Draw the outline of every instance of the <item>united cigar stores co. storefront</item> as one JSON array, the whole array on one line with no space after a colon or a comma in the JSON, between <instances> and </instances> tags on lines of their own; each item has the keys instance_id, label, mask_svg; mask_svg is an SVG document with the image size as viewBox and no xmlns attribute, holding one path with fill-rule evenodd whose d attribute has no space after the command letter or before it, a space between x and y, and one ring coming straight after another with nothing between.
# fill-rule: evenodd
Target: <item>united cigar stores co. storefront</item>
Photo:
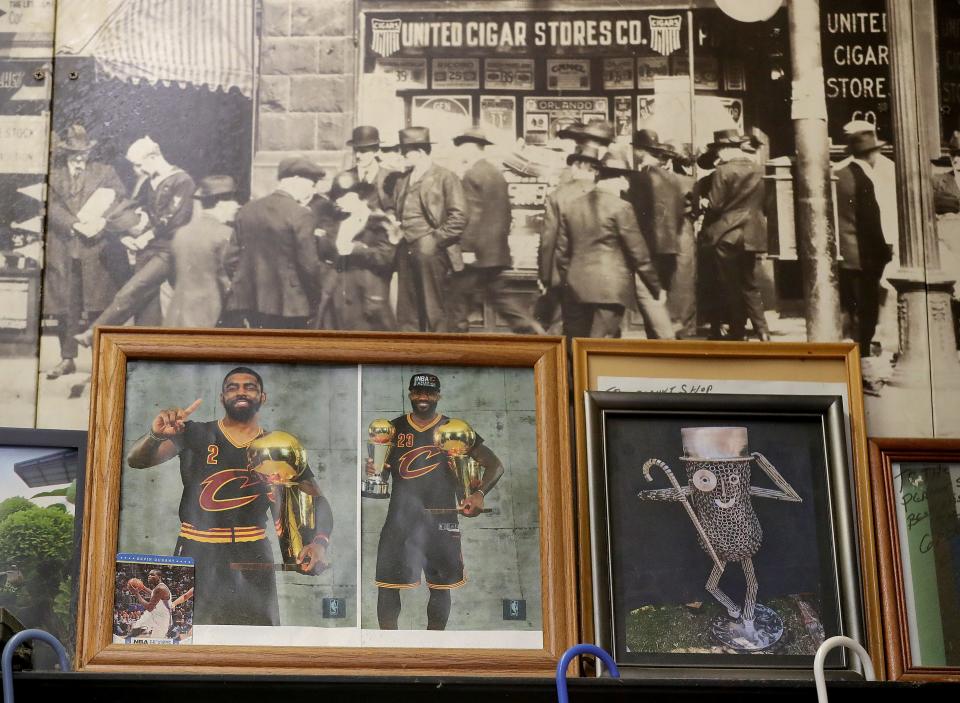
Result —
<instances>
[{"instance_id":1,"label":"united cigar stores co. storefront","mask_svg":"<svg viewBox=\"0 0 960 703\"><path fill-rule=\"evenodd\" d=\"M455 166L451 138L471 124L480 124L497 145L490 150L504 163L514 208L514 224L510 240L517 292L535 293L536 254L544 199L565 162L556 133L571 122L600 118L612 121L618 140L627 144L637 127L655 128L662 141L671 140L699 149L710 141L714 130L732 127L761 130L768 145L761 157L793 152L790 112L790 74L787 11L782 7L766 22L742 23L726 15L710 0L671 7L663 3L632 2L629 8L593 2L550 3L550 10L531 9L531 3L476 0L467 10L444 2L360 2L357 123L377 125L388 144L404 125L429 126L437 163ZM837 0L845 4L870 5L870 0ZM839 109L846 114L853 109L845 103ZM882 0L871 2L882 10Z\"/></svg>"}]
</instances>

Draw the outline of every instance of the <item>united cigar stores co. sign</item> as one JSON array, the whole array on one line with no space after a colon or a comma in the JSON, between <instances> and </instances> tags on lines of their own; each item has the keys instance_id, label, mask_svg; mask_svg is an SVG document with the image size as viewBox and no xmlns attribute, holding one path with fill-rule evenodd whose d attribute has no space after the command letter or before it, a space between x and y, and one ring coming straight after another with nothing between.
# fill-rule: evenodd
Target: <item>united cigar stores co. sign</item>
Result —
<instances>
[{"instance_id":1,"label":"united cigar stores co. sign","mask_svg":"<svg viewBox=\"0 0 960 703\"><path fill-rule=\"evenodd\" d=\"M685 47L685 15L680 13L617 13L586 15L582 13L565 17L556 13L540 16L534 13L488 13L472 15L379 14L368 18L368 48L373 55L385 58L410 52L422 54L431 50L462 50L479 49L500 53L512 53L538 49L548 51L585 48L640 49L645 48L655 54L669 56Z\"/></svg>"}]
</instances>

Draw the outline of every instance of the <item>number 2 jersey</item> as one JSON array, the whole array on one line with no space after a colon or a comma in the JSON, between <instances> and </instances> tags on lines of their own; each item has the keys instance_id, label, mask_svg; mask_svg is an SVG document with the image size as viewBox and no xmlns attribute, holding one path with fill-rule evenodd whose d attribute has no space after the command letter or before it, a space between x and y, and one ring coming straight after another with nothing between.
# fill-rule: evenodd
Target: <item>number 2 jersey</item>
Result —
<instances>
[{"instance_id":1,"label":"number 2 jersey","mask_svg":"<svg viewBox=\"0 0 960 703\"><path fill-rule=\"evenodd\" d=\"M392 493L385 526L397 521L405 523L430 516L424 509L456 509L457 478L453 464L446 452L434 443L434 430L449 418L444 415L439 415L426 425L419 425L411 413L391 420L396 430L395 443L387 459L390 466ZM457 522L457 513L452 510L446 513L431 513L435 518L444 522ZM475 446L483 442L478 434Z\"/></svg>"},{"instance_id":2,"label":"number 2 jersey","mask_svg":"<svg viewBox=\"0 0 960 703\"><path fill-rule=\"evenodd\" d=\"M224 428L221 420L205 422L188 421L181 439L180 468L183 490L179 510L181 524L181 536L201 542L232 542L253 541L265 538L266 517L271 505L269 485L259 479L259 475L248 470L247 447L253 440L235 443ZM302 478L306 480L313 476L308 467Z\"/></svg>"}]
</instances>

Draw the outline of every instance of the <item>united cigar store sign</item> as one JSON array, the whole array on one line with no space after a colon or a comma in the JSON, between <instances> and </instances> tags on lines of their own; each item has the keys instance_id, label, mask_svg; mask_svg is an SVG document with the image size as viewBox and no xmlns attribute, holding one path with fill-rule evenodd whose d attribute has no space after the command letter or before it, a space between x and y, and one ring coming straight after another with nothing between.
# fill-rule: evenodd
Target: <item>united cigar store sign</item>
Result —
<instances>
[{"instance_id":1,"label":"united cigar store sign","mask_svg":"<svg viewBox=\"0 0 960 703\"><path fill-rule=\"evenodd\" d=\"M555 50L589 48L647 49L653 53L668 57L683 48L685 31L685 14L677 13L617 13L585 17L578 12L575 19L552 13L548 15L509 13L489 13L479 16L431 14L392 15L382 14L368 18L368 47L373 54L385 58L411 50L418 52L434 49L482 49L507 52L535 49Z\"/></svg>"}]
</instances>

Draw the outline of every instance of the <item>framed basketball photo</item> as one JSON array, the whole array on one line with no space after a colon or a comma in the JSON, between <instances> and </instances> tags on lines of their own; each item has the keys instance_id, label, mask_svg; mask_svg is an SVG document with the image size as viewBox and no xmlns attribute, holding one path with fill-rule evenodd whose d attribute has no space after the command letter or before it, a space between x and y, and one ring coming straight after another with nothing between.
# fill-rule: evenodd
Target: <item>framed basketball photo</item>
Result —
<instances>
[{"instance_id":1,"label":"framed basketball photo","mask_svg":"<svg viewBox=\"0 0 960 703\"><path fill-rule=\"evenodd\" d=\"M474 337L226 330L199 332L105 328L98 332L91 427L90 507L84 529L77 668L90 671L147 670L175 666L184 671L219 669L250 673L390 673L518 675L548 674L576 636L575 572L564 551L573 538L572 483L568 464L563 341L555 338Z\"/></svg>"}]
</instances>

